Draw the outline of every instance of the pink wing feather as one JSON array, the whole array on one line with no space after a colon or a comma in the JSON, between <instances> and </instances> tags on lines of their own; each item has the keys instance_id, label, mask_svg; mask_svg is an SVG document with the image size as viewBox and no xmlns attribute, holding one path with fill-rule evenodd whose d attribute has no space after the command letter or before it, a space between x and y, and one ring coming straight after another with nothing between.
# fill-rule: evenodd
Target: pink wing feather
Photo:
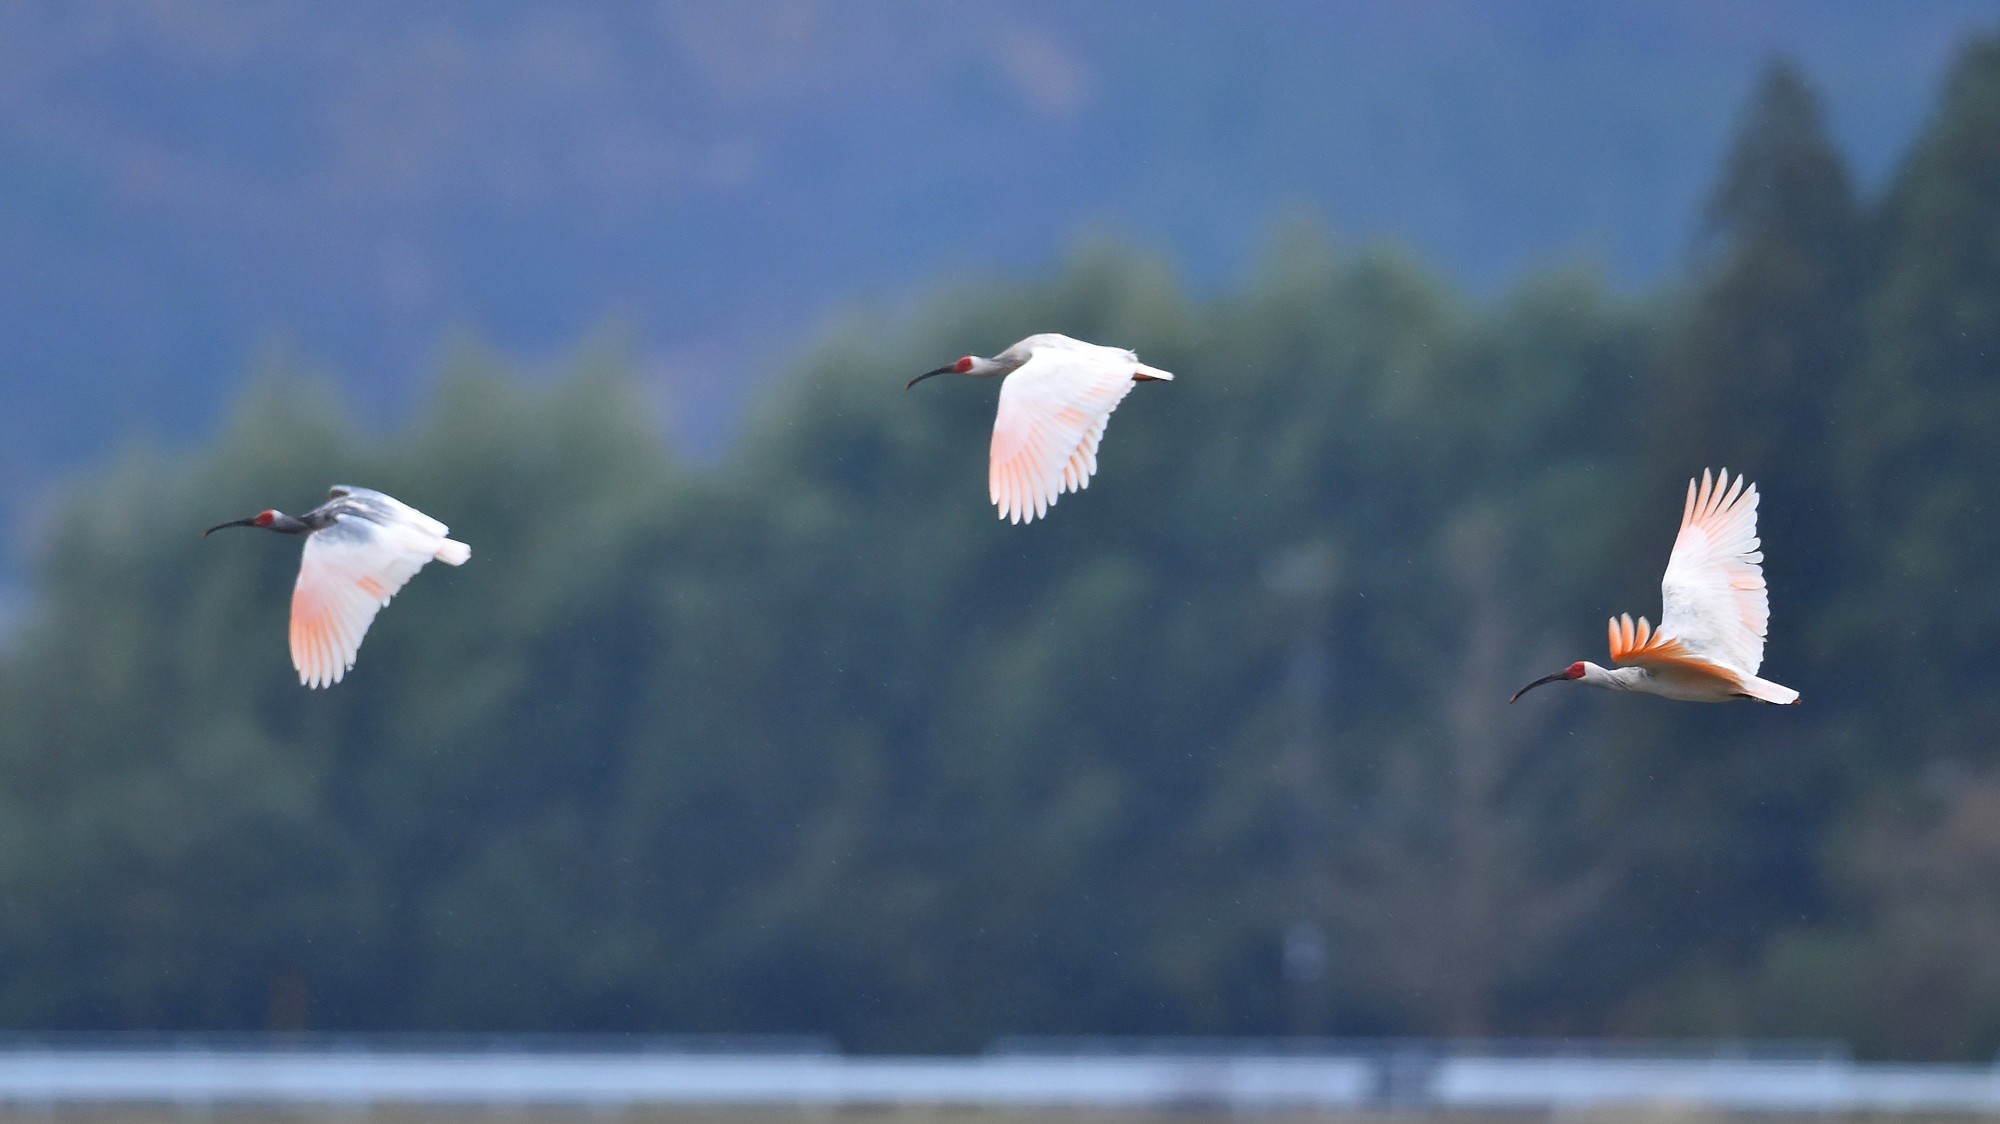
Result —
<instances>
[{"instance_id":1,"label":"pink wing feather","mask_svg":"<svg viewBox=\"0 0 2000 1124\"><path fill-rule=\"evenodd\" d=\"M991 447L989 492L1001 518L1020 524L1044 516L1062 493L1083 490L1097 469L1096 454L1110 415L1132 388L1135 378L1168 378L1172 376L1142 365L1118 349L1082 345L1089 349L1042 348L1003 381Z\"/></svg>"}]
</instances>

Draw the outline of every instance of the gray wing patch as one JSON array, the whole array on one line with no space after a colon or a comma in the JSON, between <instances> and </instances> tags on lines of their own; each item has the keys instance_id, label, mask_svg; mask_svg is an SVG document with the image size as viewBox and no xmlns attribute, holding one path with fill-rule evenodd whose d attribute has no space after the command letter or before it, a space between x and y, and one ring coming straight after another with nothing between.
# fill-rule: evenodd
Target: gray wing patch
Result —
<instances>
[{"instance_id":1,"label":"gray wing patch","mask_svg":"<svg viewBox=\"0 0 2000 1124\"><path fill-rule=\"evenodd\" d=\"M388 506L383 502L391 500L386 494L374 489L350 485L335 485L329 492L329 499L347 498L364 502L374 502L378 508Z\"/></svg>"},{"instance_id":2,"label":"gray wing patch","mask_svg":"<svg viewBox=\"0 0 2000 1124\"><path fill-rule=\"evenodd\" d=\"M331 523L315 533L316 537L326 540L331 544L348 545L359 545L375 541L379 534L375 526L382 520L344 504Z\"/></svg>"},{"instance_id":3,"label":"gray wing patch","mask_svg":"<svg viewBox=\"0 0 2000 1124\"><path fill-rule=\"evenodd\" d=\"M334 488L332 494L338 502L334 508L338 516L353 516L355 520L385 527L397 523L401 517L397 504L384 494L372 489L344 485ZM366 535L370 538L374 537L371 529Z\"/></svg>"},{"instance_id":4,"label":"gray wing patch","mask_svg":"<svg viewBox=\"0 0 2000 1124\"><path fill-rule=\"evenodd\" d=\"M330 489L328 501L306 514L309 521L320 525L315 533L341 539L363 534L362 528L354 528L349 532L341 532L342 516L353 516L353 521L368 526L388 527L400 519L400 506L391 498L375 490L348 485L337 485Z\"/></svg>"}]
</instances>

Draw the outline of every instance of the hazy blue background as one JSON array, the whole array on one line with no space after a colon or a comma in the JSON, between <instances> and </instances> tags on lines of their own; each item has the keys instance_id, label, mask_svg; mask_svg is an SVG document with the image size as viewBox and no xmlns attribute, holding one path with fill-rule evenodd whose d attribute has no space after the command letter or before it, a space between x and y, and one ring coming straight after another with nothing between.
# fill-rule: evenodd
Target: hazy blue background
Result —
<instances>
[{"instance_id":1,"label":"hazy blue background","mask_svg":"<svg viewBox=\"0 0 2000 1124\"><path fill-rule=\"evenodd\" d=\"M1685 253L1708 181L1760 66L1775 51L1793 56L1824 96L1830 128L1864 185L1876 185L1921 121L1959 34L2000 15L1992 0L1599 3L1035 2L508 3L29 0L0 7L0 468L8 521L55 475L138 433L183 440L208 431L260 348L278 338L333 366L368 418L393 418L450 332L467 328L522 358L550 357L608 320L627 330L668 423L695 449L717 448L749 389L854 301L901 302L964 275L1044 272L1084 232L1111 232L1166 253L1200 291L1238 281L1281 214L1319 215L1345 244L1391 238L1484 293L1550 262L1589 261L1626 286L1659 280Z\"/></svg>"}]
</instances>

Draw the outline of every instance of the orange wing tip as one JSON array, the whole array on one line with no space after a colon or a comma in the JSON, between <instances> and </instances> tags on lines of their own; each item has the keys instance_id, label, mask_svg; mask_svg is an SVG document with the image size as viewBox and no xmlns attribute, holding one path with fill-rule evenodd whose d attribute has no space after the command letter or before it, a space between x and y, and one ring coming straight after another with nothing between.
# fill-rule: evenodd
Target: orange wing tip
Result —
<instances>
[{"instance_id":1,"label":"orange wing tip","mask_svg":"<svg viewBox=\"0 0 2000 1124\"><path fill-rule=\"evenodd\" d=\"M1704 468L1698 482L1690 478L1687 501L1684 510L1683 527L1703 521L1709 513L1715 489L1712 475L1710 469ZM1723 473L1726 480L1726 468Z\"/></svg>"},{"instance_id":2,"label":"orange wing tip","mask_svg":"<svg viewBox=\"0 0 2000 1124\"><path fill-rule=\"evenodd\" d=\"M309 688L319 688L338 681L338 676L330 667L329 651L330 642L320 622L311 622L301 625L294 625L292 632L292 646L295 668L299 674L301 684Z\"/></svg>"},{"instance_id":3,"label":"orange wing tip","mask_svg":"<svg viewBox=\"0 0 2000 1124\"><path fill-rule=\"evenodd\" d=\"M1732 478L1725 467L1713 474L1705 468L1699 481L1690 479L1682 526L1702 524L1735 508L1739 502L1755 496L1757 488L1741 474Z\"/></svg>"},{"instance_id":4,"label":"orange wing tip","mask_svg":"<svg viewBox=\"0 0 2000 1124\"><path fill-rule=\"evenodd\" d=\"M1641 617L1636 625L1629 613L1610 618L1608 630L1609 650L1614 664L1633 652L1642 649L1651 633L1651 627L1646 618Z\"/></svg>"},{"instance_id":5,"label":"orange wing tip","mask_svg":"<svg viewBox=\"0 0 2000 1124\"><path fill-rule=\"evenodd\" d=\"M300 677L301 684L309 688L320 688L339 683L353 666L344 656L344 648L322 603L304 589L295 589L289 639L293 665Z\"/></svg>"},{"instance_id":6,"label":"orange wing tip","mask_svg":"<svg viewBox=\"0 0 2000 1124\"><path fill-rule=\"evenodd\" d=\"M1609 644L1611 658L1614 664L1622 665L1641 660L1667 660L1683 658L1688 654L1680 642L1655 631L1644 616L1635 623L1629 613L1609 618Z\"/></svg>"}]
</instances>

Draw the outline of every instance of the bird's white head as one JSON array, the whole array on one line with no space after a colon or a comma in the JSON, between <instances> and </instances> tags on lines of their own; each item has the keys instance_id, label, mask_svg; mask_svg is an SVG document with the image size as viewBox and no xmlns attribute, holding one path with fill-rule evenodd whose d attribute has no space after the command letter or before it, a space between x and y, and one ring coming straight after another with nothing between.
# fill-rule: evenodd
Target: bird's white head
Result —
<instances>
[{"instance_id":1,"label":"bird's white head","mask_svg":"<svg viewBox=\"0 0 2000 1124\"><path fill-rule=\"evenodd\" d=\"M1511 704L1529 691L1544 684L1555 682L1582 680L1588 678L1592 672L1605 673L1607 670L1587 661L1576 661L1561 671L1545 676L1530 683L1519 690L1509 699Z\"/></svg>"}]
</instances>

